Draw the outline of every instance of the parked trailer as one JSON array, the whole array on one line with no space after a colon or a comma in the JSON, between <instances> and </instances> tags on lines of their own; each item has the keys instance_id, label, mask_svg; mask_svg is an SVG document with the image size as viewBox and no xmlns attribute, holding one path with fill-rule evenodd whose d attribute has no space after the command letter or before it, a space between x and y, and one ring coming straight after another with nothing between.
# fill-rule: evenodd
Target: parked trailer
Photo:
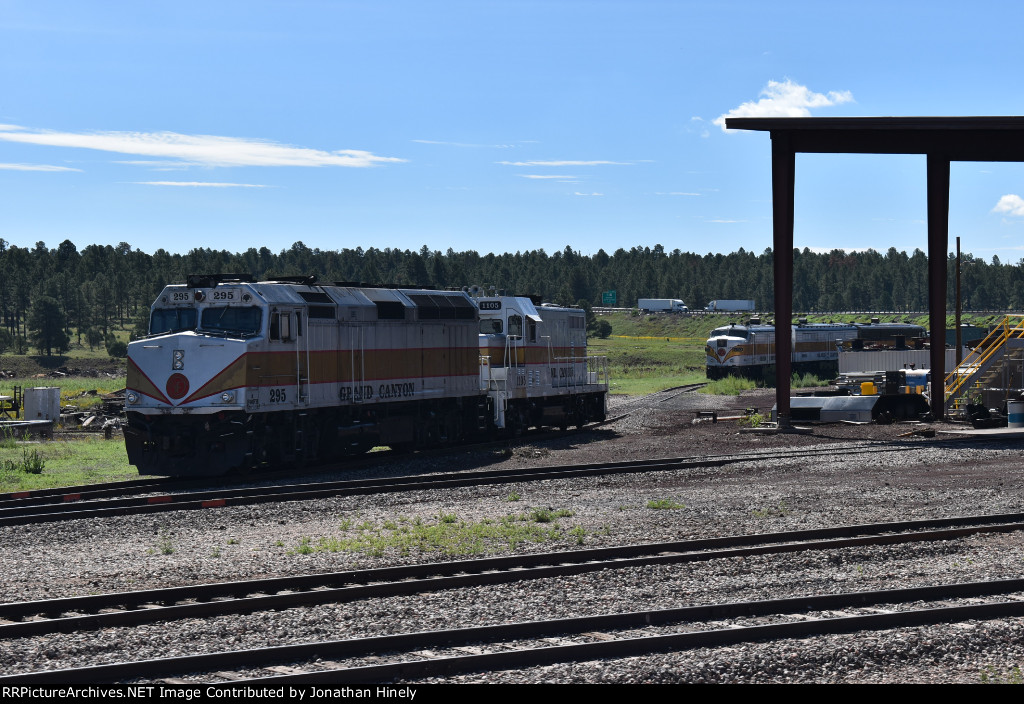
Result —
<instances>
[{"instance_id":1,"label":"parked trailer","mask_svg":"<svg viewBox=\"0 0 1024 704\"><path fill-rule=\"evenodd\" d=\"M681 299L654 299L640 298L637 305L639 310L646 312L676 312L678 313L685 312L689 309Z\"/></svg>"},{"instance_id":2,"label":"parked trailer","mask_svg":"<svg viewBox=\"0 0 1024 704\"><path fill-rule=\"evenodd\" d=\"M706 308L707 311L736 312L753 312L755 309L755 301L751 299L719 299L710 301Z\"/></svg>"}]
</instances>

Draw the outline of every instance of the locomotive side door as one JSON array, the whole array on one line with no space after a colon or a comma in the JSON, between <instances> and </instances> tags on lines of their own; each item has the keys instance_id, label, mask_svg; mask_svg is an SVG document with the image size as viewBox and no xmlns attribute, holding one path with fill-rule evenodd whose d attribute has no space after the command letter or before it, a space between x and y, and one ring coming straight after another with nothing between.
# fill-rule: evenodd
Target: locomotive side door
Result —
<instances>
[{"instance_id":1,"label":"locomotive side door","mask_svg":"<svg viewBox=\"0 0 1024 704\"><path fill-rule=\"evenodd\" d=\"M515 389L526 389L526 375L523 320L522 314L514 309L507 308L505 363L507 384Z\"/></svg>"},{"instance_id":2,"label":"locomotive side door","mask_svg":"<svg viewBox=\"0 0 1024 704\"><path fill-rule=\"evenodd\" d=\"M354 323L350 323L342 326L342 339L345 347L339 356L340 376L343 399L351 403L359 403L364 401L365 379L366 375L365 364L365 327Z\"/></svg>"},{"instance_id":3,"label":"locomotive side door","mask_svg":"<svg viewBox=\"0 0 1024 704\"><path fill-rule=\"evenodd\" d=\"M309 405L309 371L310 351L309 344L311 335L308 326L308 318L303 310L297 310L294 317L296 324L295 336L296 364L296 405Z\"/></svg>"},{"instance_id":4,"label":"locomotive side door","mask_svg":"<svg viewBox=\"0 0 1024 704\"><path fill-rule=\"evenodd\" d=\"M289 406L293 408L308 400L308 396L303 398L307 390L308 347L303 351L303 337L300 332L302 327L302 310L277 308L271 311L270 326L270 342L273 362L267 373L261 376L261 386L268 387L268 405L270 410L284 410Z\"/></svg>"}]
</instances>

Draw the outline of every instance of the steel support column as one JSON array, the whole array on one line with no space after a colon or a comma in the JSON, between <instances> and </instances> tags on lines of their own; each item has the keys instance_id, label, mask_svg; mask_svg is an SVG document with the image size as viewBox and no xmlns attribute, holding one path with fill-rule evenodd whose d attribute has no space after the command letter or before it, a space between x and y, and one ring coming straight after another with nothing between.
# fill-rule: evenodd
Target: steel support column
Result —
<instances>
[{"instance_id":1,"label":"steel support column","mask_svg":"<svg viewBox=\"0 0 1024 704\"><path fill-rule=\"evenodd\" d=\"M792 336L790 332L792 318L794 201L795 173L795 153L788 134L772 132L773 242L776 376L776 399L779 428L790 427L790 392L792 361Z\"/></svg>"},{"instance_id":2,"label":"steel support column","mask_svg":"<svg viewBox=\"0 0 1024 704\"><path fill-rule=\"evenodd\" d=\"M944 417L945 343L947 276L949 192L950 178L950 160L943 154L927 153L927 218L929 294L929 324L931 339L931 405L933 417L940 420Z\"/></svg>"}]
</instances>

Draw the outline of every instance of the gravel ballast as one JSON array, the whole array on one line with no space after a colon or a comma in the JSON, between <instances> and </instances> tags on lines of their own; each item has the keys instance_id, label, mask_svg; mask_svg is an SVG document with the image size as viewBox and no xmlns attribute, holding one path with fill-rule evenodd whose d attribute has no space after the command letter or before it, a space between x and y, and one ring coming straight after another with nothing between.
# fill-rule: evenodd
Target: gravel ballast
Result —
<instances>
[{"instance_id":1,"label":"gravel ballast","mask_svg":"<svg viewBox=\"0 0 1024 704\"><path fill-rule=\"evenodd\" d=\"M686 457L762 451L758 458L724 466L315 500L0 528L0 581L6 602L473 557L393 548L357 552L317 550L323 540L394 532L440 521L527 525L534 509L572 512L540 527L547 531L544 542L488 543L486 555L538 552L923 518L1022 511L1022 447L1016 442L965 442L952 425L936 424L937 437L903 436L921 425L821 425L805 436L741 432L737 422L692 423L698 410L770 409L771 397L762 390L732 399L669 392L639 399L613 398L609 415L629 414L613 423L557 439L529 440L498 450L457 450L445 456L408 457L377 474L543 466L662 457ZM14 639L0 648L0 670L15 673L187 654L403 632L756 599L1021 577L1024 555L1019 533L978 535L944 542L854 548L609 570L568 577L216 618ZM952 682L1011 681L1024 659L1024 619L1003 619L681 651L666 654L451 676L450 682ZM843 448L867 444L884 451L843 455ZM799 458L773 457L786 450L800 450Z\"/></svg>"}]
</instances>

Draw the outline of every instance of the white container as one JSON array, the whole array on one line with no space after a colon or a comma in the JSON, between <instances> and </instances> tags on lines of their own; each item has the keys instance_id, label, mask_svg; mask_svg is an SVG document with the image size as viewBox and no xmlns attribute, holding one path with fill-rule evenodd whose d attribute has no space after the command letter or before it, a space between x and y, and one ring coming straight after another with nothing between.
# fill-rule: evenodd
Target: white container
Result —
<instances>
[{"instance_id":1,"label":"white container","mask_svg":"<svg viewBox=\"0 0 1024 704\"><path fill-rule=\"evenodd\" d=\"M1024 401L1007 401L1008 424L1008 428L1024 428Z\"/></svg>"},{"instance_id":2,"label":"white container","mask_svg":"<svg viewBox=\"0 0 1024 704\"><path fill-rule=\"evenodd\" d=\"M24 420L45 420L58 421L60 414L60 387L35 387L26 389L24 393Z\"/></svg>"}]
</instances>

